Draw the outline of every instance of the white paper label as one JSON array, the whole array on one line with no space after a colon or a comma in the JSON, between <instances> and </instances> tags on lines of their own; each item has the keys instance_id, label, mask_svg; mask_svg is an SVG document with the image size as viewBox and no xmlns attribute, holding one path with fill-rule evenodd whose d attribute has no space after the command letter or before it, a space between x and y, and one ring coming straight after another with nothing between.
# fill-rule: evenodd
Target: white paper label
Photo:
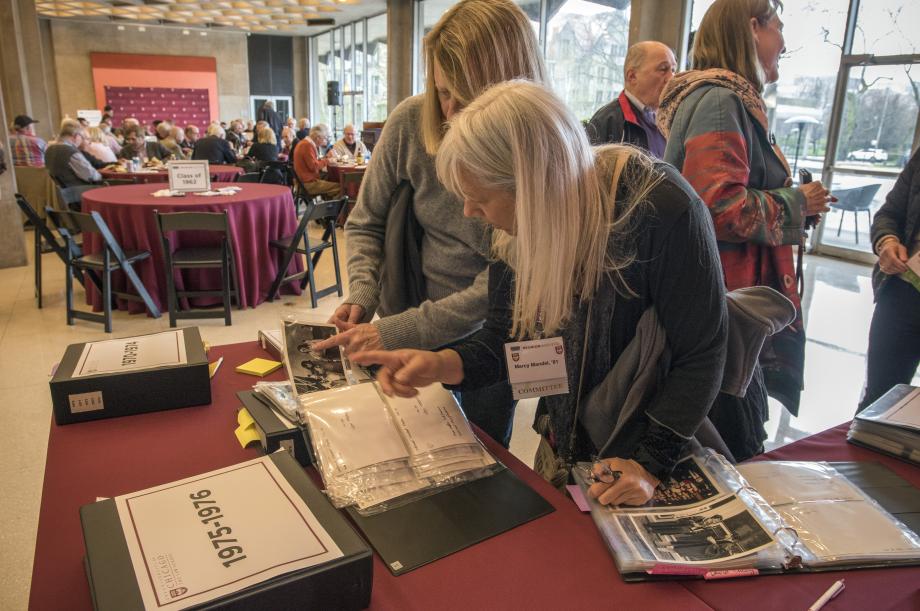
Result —
<instances>
[{"instance_id":1,"label":"white paper label","mask_svg":"<svg viewBox=\"0 0 920 611\"><path fill-rule=\"evenodd\" d=\"M205 160L197 160L195 161L168 161L167 167L170 190L176 192L200 192L209 191L211 187L210 180L209 162Z\"/></svg>"},{"instance_id":2,"label":"white paper label","mask_svg":"<svg viewBox=\"0 0 920 611\"><path fill-rule=\"evenodd\" d=\"M519 399L569 393L563 340L559 337L512 343L505 344L506 361L514 398Z\"/></svg>"},{"instance_id":3,"label":"white paper label","mask_svg":"<svg viewBox=\"0 0 920 611\"><path fill-rule=\"evenodd\" d=\"M104 406L103 399L101 391L93 391L94 392L72 394L68 395L70 410L72 414L103 410Z\"/></svg>"},{"instance_id":4,"label":"white paper label","mask_svg":"<svg viewBox=\"0 0 920 611\"><path fill-rule=\"evenodd\" d=\"M146 608L177 610L204 604L287 573L342 557L343 553L268 456L256 460L115 498L116 505L140 591Z\"/></svg>"},{"instance_id":5,"label":"white paper label","mask_svg":"<svg viewBox=\"0 0 920 611\"><path fill-rule=\"evenodd\" d=\"M86 343L71 377L77 378L110 373L122 373L130 371L187 364L187 359L184 334L182 330L173 330L141 336Z\"/></svg>"}]
</instances>

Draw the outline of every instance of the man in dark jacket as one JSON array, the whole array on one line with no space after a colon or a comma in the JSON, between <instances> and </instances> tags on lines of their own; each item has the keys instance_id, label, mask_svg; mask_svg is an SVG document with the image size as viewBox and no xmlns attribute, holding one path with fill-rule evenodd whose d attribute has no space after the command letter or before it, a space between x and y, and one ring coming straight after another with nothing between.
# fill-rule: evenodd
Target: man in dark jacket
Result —
<instances>
[{"instance_id":1,"label":"man in dark jacket","mask_svg":"<svg viewBox=\"0 0 920 611\"><path fill-rule=\"evenodd\" d=\"M920 362L920 273L920 201L920 150L918 150L901 173L873 220L871 236L874 250L879 258L873 272L873 287L876 304L870 327L867 360L867 380L863 398L858 407L858 412L870 405L896 384L909 384Z\"/></svg>"},{"instance_id":2,"label":"man in dark jacket","mask_svg":"<svg viewBox=\"0 0 920 611\"><path fill-rule=\"evenodd\" d=\"M638 146L659 158L663 157L666 142L664 137L657 128L655 114L658 108L661 92L676 70L676 59L670 48L660 42L646 41L635 44L628 50L624 65L625 88L618 97L597 111L588 124L587 131L592 144L625 142Z\"/></svg>"},{"instance_id":3,"label":"man in dark jacket","mask_svg":"<svg viewBox=\"0 0 920 611\"><path fill-rule=\"evenodd\" d=\"M268 99L260 108L257 114L257 121L265 121L276 134L276 141L281 141L282 118L274 108L273 102Z\"/></svg>"},{"instance_id":4,"label":"man in dark jacket","mask_svg":"<svg viewBox=\"0 0 920 611\"><path fill-rule=\"evenodd\" d=\"M237 157L228 141L224 139L225 131L219 124L213 123L208 127L206 137L200 139L196 142L192 156L192 160L206 160L213 164L236 164Z\"/></svg>"}]
</instances>

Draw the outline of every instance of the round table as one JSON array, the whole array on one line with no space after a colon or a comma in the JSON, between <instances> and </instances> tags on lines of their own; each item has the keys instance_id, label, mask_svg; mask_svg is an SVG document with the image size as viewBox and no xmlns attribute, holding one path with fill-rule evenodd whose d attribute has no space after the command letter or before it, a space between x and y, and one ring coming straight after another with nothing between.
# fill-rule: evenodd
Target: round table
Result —
<instances>
[{"instance_id":1,"label":"round table","mask_svg":"<svg viewBox=\"0 0 920 611\"><path fill-rule=\"evenodd\" d=\"M242 188L237 194L226 196L205 196L189 194L183 197L153 197L156 185L142 184L97 188L83 193L82 212L98 212L124 250L149 250L153 256L136 264L135 268L154 301L164 312L167 308L167 290L163 249L153 211L167 212L197 211L216 212L227 211L240 292L240 306L253 307L264 301L277 272L279 255L276 250L270 247L269 241L294 234L298 224L290 190L283 186L253 183L234 184L214 184L214 188L236 186ZM176 290L211 290L220 288L220 271L215 269L184 270L176 274ZM220 244L216 234L205 232L183 232L170 237L173 249ZM101 237L87 234L84 238L84 251L88 254L101 252ZM146 311L142 303L119 299L118 308L135 312ZM97 310L102 308L100 292L94 288L88 291L87 300ZM124 276L116 272L112 277L115 290L126 290ZM287 274L297 273L303 269L300 257L294 257ZM300 294L299 283L286 283L281 289ZM219 298L193 300L193 305L208 305L219 302Z\"/></svg>"},{"instance_id":2,"label":"round table","mask_svg":"<svg viewBox=\"0 0 920 611\"><path fill-rule=\"evenodd\" d=\"M120 172L112 170L99 170L105 180L111 179L122 180L130 179L137 183L163 183L168 182L168 173L165 168L160 169L148 170L143 170L139 172ZM220 165L216 164L209 167L212 182L233 182L237 176L244 173L244 169L240 167L231 165Z\"/></svg>"}]
</instances>

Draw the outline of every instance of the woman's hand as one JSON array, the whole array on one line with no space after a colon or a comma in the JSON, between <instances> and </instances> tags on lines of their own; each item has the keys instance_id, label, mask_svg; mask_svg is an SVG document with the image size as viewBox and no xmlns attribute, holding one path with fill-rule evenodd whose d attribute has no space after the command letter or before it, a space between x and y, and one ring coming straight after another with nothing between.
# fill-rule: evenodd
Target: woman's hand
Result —
<instances>
[{"instance_id":1,"label":"woman's hand","mask_svg":"<svg viewBox=\"0 0 920 611\"><path fill-rule=\"evenodd\" d=\"M806 215L810 216L829 212L830 208L828 206L829 203L838 201L836 197L832 196L819 180L813 182L804 184L799 187L806 199Z\"/></svg>"},{"instance_id":2,"label":"woman's hand","mask_svg":"<svg viewBox=\"0 0 920 611\"><path fill-rule=\"evenodd\" d=\"M909 268L906 264L908 257L907 249L895 236L884 241L881 245L879 252L879 265L882 272L890 275L894 275L906 272Z\"/></svg>"},{"instance_id":3,"label":"woman's hand","mask_svg":"<svg viewBox=\"0 0 920 611\"><path fill-rule=\"evenodd\" d=\"M367 323L358 324L346 322L334 321L339 333L323 340L312 343L312 350L321 351L337 346L343 347L346 355L350 355L357 352L372 350L384 350L379 331L375 325Z\"/></svg>"},{"instance_id":4,"label":"woman's hand","mask_svg":"<svg viewBox=\"0 0 920 611\"><path fill-rule=\"evenodd\" d=\"M423 387L439 382L458 385L463 379L463 364L459 354L452 350L444 350L437 352L409 349L401 349L393 351L370 351L358 353L351 356L353 362L363 366L378 365L382 366L377 373L377 379L384 393L389 396L412 397L417 394L416 388Z\"/></svg>"},{"instance_id":5,"label":"woman's hand","mask_svg":"<svg viewBox=\"0 0 920 611\"><path fill-rule=\"evenodd\" d=\"M605 476L605 471L609 472L620 473L610 482L600 481L590 486L588 490L588 495L604 505L632 505L637 506L645 504L653 497L655 489L659 485L659 480L653 476L638 463L631 459L610 458L599 460L594 466L593 473L597 478L602 480L610 478ZM606 471L603 466L607 467Z\"/></svg>"},{"instance_id":6,"label":"woman's hand","mask_svg":"<svg viewBox=\"0 0 920 611\"><path fill-rule=\"evenodd\" d=\"M338 325L340 323L359 323L363 320L365 313L365 308L361 305L345 303L338 307L327 322Z\"/></svg>"}]
</instances>

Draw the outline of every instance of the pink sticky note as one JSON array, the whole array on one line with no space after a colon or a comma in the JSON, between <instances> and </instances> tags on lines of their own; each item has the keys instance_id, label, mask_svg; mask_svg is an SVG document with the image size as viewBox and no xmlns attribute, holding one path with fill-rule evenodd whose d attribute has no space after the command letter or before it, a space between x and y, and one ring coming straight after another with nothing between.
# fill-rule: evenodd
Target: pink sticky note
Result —
<instances>
[{"instance_id":1,"label":"pink sticky note","mask_svg":"<svg viewBox=\"0 0 920 611\"><path fill-rule=\"evenodd\" d=\"M566 487L571 497L575 503L582 512L590 512L590 505L588 501L585 497L581 489L578 485L567 485Z\"/></svg>"}]
</instances>

